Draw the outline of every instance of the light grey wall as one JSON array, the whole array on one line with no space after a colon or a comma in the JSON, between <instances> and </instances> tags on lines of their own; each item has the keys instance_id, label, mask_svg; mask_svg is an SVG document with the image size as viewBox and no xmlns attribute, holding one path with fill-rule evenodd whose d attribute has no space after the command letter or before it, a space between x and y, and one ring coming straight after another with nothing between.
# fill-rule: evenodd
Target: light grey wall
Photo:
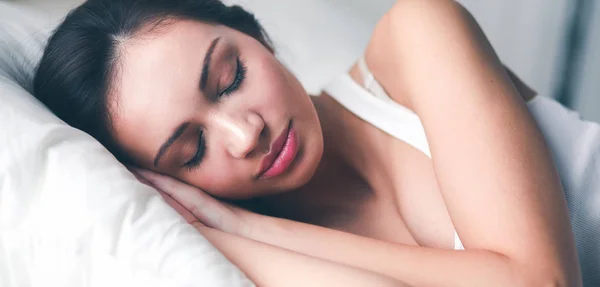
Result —
<instances>
[{"instance_id":1,"label":"light grey wall","mask_svg":"<svg viewBox=\"0 0 600 287\"><path fill-rule=\"evenodd\" d=\"M593 8L592 17L588 32L588 42L585 47L583 55L580 59L582 63L582 69L578 75L579 81L576 82L577 87L574 96L574 107L582 114L584 118L598 122L600 122L600 2L596 2Z\"/></svg>"},{"instance_id":2,"label":"light grey wall","mask_svg":"<svg viewBox=\"0 0 600 287\"><path fill-rule=\"evenodd\" d=\"M541 95L554 96L560 82L562 63L567 42L566 36L567 30L574 12L574 1L566 0L498 0L492 1L470 0L457 0L466 6L477 19L488 36L501 59L529 84L533 86ZM595 3L587 33L588 41L582 52L577 58L581 62L580 69L573 72L576 73L573 93L569 95L573 98L573 107L586 119L600 122L600 3Z\"/></svg>"},{"instance_id":3,"label":"light grey wall","mask_svg":"<svg viewBox=\"0 0 600 287\"><path fill-rule=\"evenodd\" d=\"M574 13L574 1L566 0L496 0L492 1L470 0L457 0L466 6L477 19L488 36L501 59L529 84L535 88L541 95L554 96L562 76L561 71L564 54L567 43L566 34ZM576 80L573 84L573 106L584 118L595 121L600 122L600 3L594 3L591 15L592 19L587 31L588 42L582 52L577 58L581 63L579 70L574 71Z\"/></svg>"},{"instance_id":4,"label":"light grey wall","mask_svg":"<svg viewBox=\"0 0 600 287\"><path fill-rule=\"evenodd\" d=\"M570 13L570 0L496 0L492 1L470 0L459 0L475 17L490 40L493 46L503 62L512 69L541 95L552 96L555 85L556 72L560 65L564 32L565 28L568 24Z\"/></svg>"}]
</instances>

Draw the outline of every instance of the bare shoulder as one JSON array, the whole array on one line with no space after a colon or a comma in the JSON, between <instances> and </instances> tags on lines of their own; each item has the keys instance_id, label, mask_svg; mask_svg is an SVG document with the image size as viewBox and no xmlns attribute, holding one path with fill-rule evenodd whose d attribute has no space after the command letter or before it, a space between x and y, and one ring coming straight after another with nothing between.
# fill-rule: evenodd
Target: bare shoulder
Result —
<instances>
[{"instance_id":1,"label":"bare shoulder","mask_svg":"<svg viewBox=\"0 0 600 287\"><path fill-rule=\"evenodd\" d=\"M453 0L398 0L388 12L388 14L395 18L398 21L414 21L421 22L424 24L436 23L437 21L444 22L454 19L460 19L469 13L461 4ZM436 21L431 21L434 19L424 19L423 17L428 18L432 17L438 20Z\"/></svg>"},{"instance_id":2,"label":"bare shoulder","mask_svg":"<svg viewBox=\"0 0 600 287\"><path fill-rule=\"evenodd\" d=\"M389 43L400 52L415 52L408 50L415 47L424 52L430 52L436 50L445 50L449 46L422 46L422 44L451 44L465 46L479 41L485 38L473 16L458 2L451 0L398 0L381 20L374 33L387 34Z\"/></svg>"},{"instance_id":3,"label":"bare shoulder","mask_svg":"<svg viewBox=\"0 0 600 287\"><path fill-rule=\"evenodd\" d=\"M474 17L458 2L451 0L399 0L380 21L376 27L366 52L367 62L376 78L380 81L391 97L401 104L413 109L414 104L410 95L415 96L417 90L424 85L431 85L433 80L440 84L452 79L467 79L474 75L502 75L501 81L512 82L526 100L531 98L535 93L522 84L514 74L506 71Z\"/></svg>"},{"instance_id":4,"label":"bare shoulder","mask_svg":"<svg viewBox=\"0 0 600 287\"><path fill-rule=\"evenodd\" d=\"M407 96L411 86L416 84L412 78L416 69L425 68L429 65L435 66L449 64L444 62L457 53L471 53L469 47L481 41L479 38L484 37L482 33L478 35L477 23L465 8L455 1L449 0L399 0L394 5L381 19L374 30L365 54L366 60L374 75L379 80L390 95L398 102L412 109L413 104Z\"/></svg>"},{"instance_id":5,"label":"bare shoulder","mask_svg":"<svg viewBox=\"0 0 600 287\"><path fill-rule=\"evenodd\" d=\"M415 37L415 39L440 39L440 36L451 34L456 36L467 37L460 40L465 40L474 36L481 36L477 34L478 26L474 18L468 10L459 3L453 0L399 0L394 5L387 13L382 24L387 26L393 32L404 37Z\"/></svg>"}]
</instances>

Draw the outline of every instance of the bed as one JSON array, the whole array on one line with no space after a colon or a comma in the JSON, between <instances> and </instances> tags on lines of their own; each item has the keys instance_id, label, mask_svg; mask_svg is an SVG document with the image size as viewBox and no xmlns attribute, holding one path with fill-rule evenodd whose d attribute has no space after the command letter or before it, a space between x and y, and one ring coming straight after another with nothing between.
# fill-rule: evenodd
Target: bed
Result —
<instances>
[{"instance_id":1,"label":"bed","mask_svg":"<svg viewBox=\"0 0 600 287\"><path fill-rule=\"evenodd\" d=\"M56 117L31 95L32 76L46 40L57 23L48 19L43 11L28 10L14 3L0 2L0 287L45 286L253 286L252 282L166 204L154 189L142 184L92 137L67 125ZM309 92L318 92L326 80L348 68L366 45L371 29L393 1L384 1L378 6L364 4L345 6L343 0L329 1L254 0L242 3L255 12L273 38L279 57L298 76ZM314 69L314 63L327 63L326 68ZM316 42L323 43L318 49L309 44ZM318 29L328 24L331 29Z\"/></svg>"}]
</instances>

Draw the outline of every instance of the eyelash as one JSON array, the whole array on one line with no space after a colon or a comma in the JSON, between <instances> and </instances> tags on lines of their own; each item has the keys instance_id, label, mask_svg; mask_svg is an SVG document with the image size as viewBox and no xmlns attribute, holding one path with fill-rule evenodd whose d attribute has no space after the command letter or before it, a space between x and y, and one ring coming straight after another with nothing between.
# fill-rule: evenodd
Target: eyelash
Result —
<instances>
[{"instance_id":1,"label":"eyelash","mask_svg":"<svg viewBox=\"0 0 600 287\"><path fill-rule=\"evenodd\" d=\"M205 143L204 133L200 130L199 129L198 144L198 145L196 153L192 159L183 165L187 168L187 169L191 171L197 168L202 160L204 156L206 148Z\"/></svg>"},{"instance_id":2,"label":"eyelash","mask_svg":"<svg viewBox=\"0 0 600 287\"><path fill-rule=\"evenodd\" d=\"M247 67L244 61L238 57L236 61L237 69L235 78L230 86L223 91L219 93L218 97L227 96L232 94L239 89L246 77L247 71ZM192 159L183 165L189 170L192 171L198 167L204 155L206 149L205 144L204 133L199 129L198 146L196 153Z\"/></svg>"},{"instance_id":3,"label":"eyelash","mask_svg":"<svg viewBox=\"0 0 600 287\"><path fill-rule=\"evenodd\" d=\"M244 80L245 80L247 72L247 67L244 60L243 60L238 57L236 61L237 69L235 78L230 86L226 88L226 89L219 93L218 97L226 96L230 95L239 89Z\"/></svg>"},{"instance_id":4,"label":"eyelash","mask_svg":"<svg viewBox=\"0 0 600 287\"><path fill-rule=\"evenodd\" d=\"M238 57L236 62L237 66L237 70L235 76L235 78L229 87L220 93L219 94L219 98L223 96L228 96L232 94L239 89L242 84L246 78L246 73L248 72L248 68L246 67L246 63ZM206 142L204 139L204 133L200 129L198 139L198 148L193 158L189 161L184 164L187 169L191 171L198 168L206 150Z\"/></svg>"}]
</instances>

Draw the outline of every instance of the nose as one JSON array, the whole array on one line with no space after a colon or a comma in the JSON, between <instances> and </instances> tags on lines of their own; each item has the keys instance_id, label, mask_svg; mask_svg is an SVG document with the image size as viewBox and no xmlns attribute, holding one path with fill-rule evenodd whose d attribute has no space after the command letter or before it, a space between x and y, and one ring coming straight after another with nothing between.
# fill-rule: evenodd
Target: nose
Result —
<instances>
[{"instance_id":1,"label":"nose","mask_svg":"<svg viewBox=\"0 0 600 287\"><path fill-rule=\"evenodd\" d=\"M217 122L224 133L226 149L234 158L241 159L246 157L257 148L262 133L265 126L264 120L258 114L251 112L241 114L237 113L222 113L216 122Z\"/></svg>"}]
</instances>

